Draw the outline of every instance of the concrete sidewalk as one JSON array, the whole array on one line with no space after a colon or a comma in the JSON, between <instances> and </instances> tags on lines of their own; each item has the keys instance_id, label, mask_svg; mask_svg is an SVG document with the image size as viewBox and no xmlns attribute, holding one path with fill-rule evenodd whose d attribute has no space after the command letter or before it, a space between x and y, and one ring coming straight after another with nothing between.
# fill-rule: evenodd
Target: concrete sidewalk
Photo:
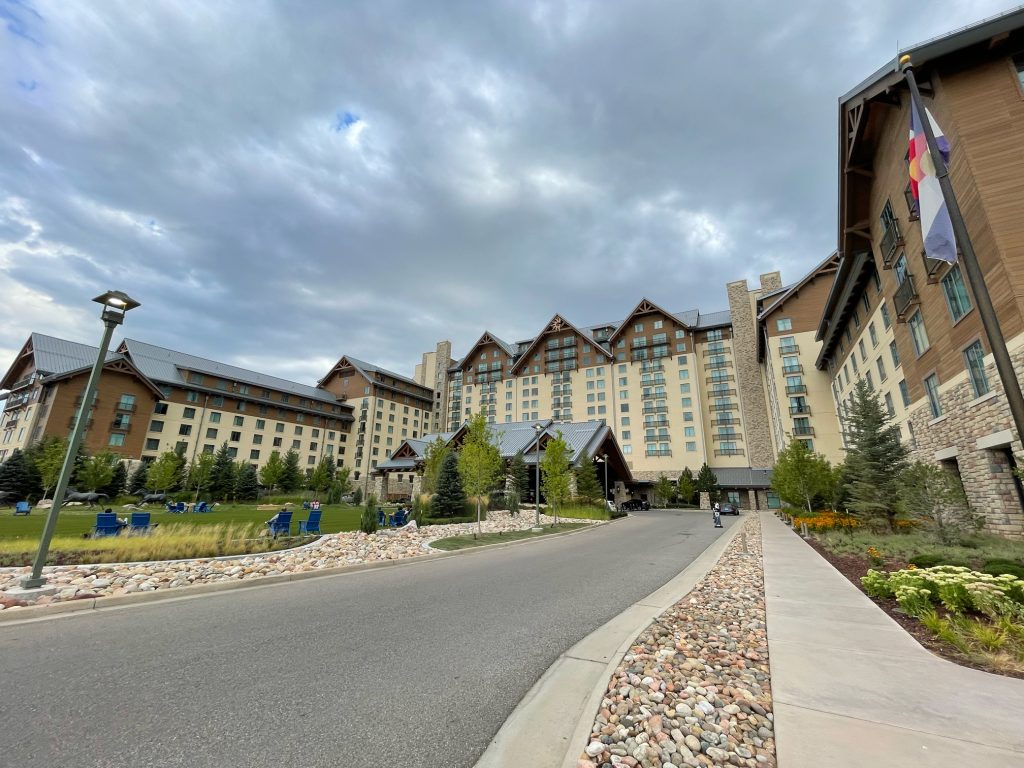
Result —
<instances>
[{"instance_id":1,"label":"concrete sidewalk","mask_svg":"<svg viewBox=\"0 0 1024 768\"><path fill-rule=\"evenodd\" d=\"M863 768L905 768L983 765L989 768L1021 768L1024 764L1024 680L1003 677L955 665L930 653L771 513L761 512L766 608L778 765L782 768Z\"/></svg>"}]
</instances>

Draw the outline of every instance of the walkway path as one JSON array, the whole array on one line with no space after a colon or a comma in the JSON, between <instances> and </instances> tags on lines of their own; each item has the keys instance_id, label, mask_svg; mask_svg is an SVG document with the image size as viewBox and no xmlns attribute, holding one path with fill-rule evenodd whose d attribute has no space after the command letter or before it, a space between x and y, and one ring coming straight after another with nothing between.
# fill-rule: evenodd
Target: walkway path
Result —
<instances>
[{"instance_id":1,"label":"walkway path","mask_svg":"<svg viewBox=\"0 0 1024 768\"><path fill-rule=\"evenodd\" d=\"M783 768L923 768L974 765L990 768L1021 768L1024 764L1024 681L969 669L936 657L920 645L844 577L770 513L762 513L767 622L778 763Z\"/></svg>"}]
</instances>

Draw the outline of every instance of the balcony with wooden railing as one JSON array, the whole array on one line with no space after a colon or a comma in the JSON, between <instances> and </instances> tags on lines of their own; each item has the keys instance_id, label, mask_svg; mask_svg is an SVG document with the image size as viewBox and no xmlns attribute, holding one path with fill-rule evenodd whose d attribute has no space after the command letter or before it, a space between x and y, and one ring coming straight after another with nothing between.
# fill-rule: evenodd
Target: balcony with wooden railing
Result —
<instances>
[{"instance_id":1,"label":"balcony with wooden railing","mask_svg":"<svg viewBox=\"0 0 1024 768\"><path fill-rule=\"evenodd\" d=\"M907 273L897 289L893 296L893 302L896 313L899 320L904 320L911 306L918 303L919 299L912 274Z\"/></svg>"},{"instance_id":2,"label":"balcony with wooden railing","mask_svg":"<svg viewBox=\"0 0 1024 768\"><path fill-rule=\"evenodd\" d=\"M702 356L705 357L712 355L722 355L730 353L730 349L722 344L718 346L713 346L705 347L702 352Z\"/></svg>"},{"instance_id":3,"label":"balcony with wooden railing","mask_svg":"<svg viewBox=\"0 0 1024 768\"><path fill-rule=\"evenodd\" d=\"M942 260L932 259L928 258L924 249L921 250L921 258L927 278L927 283L932 284L937 283L939 279L938 276L944 266L948 263Z\"/></svg>"},{"instance_id":4,"label":"balcony with wooden railing","mask_svg":"<svg viewBox=\"0 0 1024 768\"><path fill-rule=\"evenodd\" d=\"M645 456L652 457L669 457L673 454L670 449L652 449L648 447L645 452Z\"/></svg>"},{"instance_id":5,"label":"balcony with wooden railing","mask_svg":"<svg viewBox=\"0 0 1024 768\"><path fill-rule=\"evenodd\" d=\"M779 353L784 355L791 354L795 354L799 353L799 345L795 344L791 344L787 345L781 345L779 348Z\"/></svg>"},{"instance_id":6,"label":"balcony with wooden railing","mask_svg":"<svg viewBox=\"0 0 1024 768\"><path fill-rule=\"evenodd\" d=\"M790 406L789 409L789 413L792 415L806 415L811 414L811 410L810 406L805 404L806 405Z\"/></svg>"},{"instance_id":7,"label":"balcony with wooden railing","mask_svg":"<svg viewBox=\"0 0 1024 768\"><path fill-rule=\"evenodd\" d=\"M724 449L714 449L714 456L741 456L745 455L744 449L738 448L728 448Z\"/></svg>"},{"instance_id":8,"label":"balcony with wooden railing","mask_svg":"<svg viewBox=\"0 0 1024 768\"><path fill-rule=\"evenodd\" d=\"M666 434L664 435L645 435L644 438L645 443L660 442L670 442L670 437Z\"/></svg>"},{"instance_id":9,"label":"balcony with wooden railing","mask_svg":"<svg viewBox=\"0 0 1024 768\"><path fill-rule=\"evenodd\" d=\"M737 390L732 388L727 389L713 389L709 391L709 397L720 397L737 396Z\"/></svg>"},{"instance_id":10,"label":"balcony with wooden railing","mask_svg":"<svg viewBox=\"0 0 1024 768\"><path fill-rule=\"evenodd\" d=\"M124 422L115 420L110 423L110 429L114 431L126 433L131 431L131 422Z\"/></svg>"},{"instance_id":11,"label":"balcony with wooden railing","mask_svg":"<svg viewBox=\"0 0 1024 768\"><path fill-rule=\"evenodd\" d=\"M730 360L724 360L722 361L716 361L709 363L705 364L705 370L715 370L733 367L733 362Z\"/></svg>"},{"instance_id":12,"label":"balcony with wooden railing","mask_svg":"<svg viewBox=\"0 0 1024 768\"><path fill-rule=\"evenodd\" d=\"M793 436L804 437L813 437L815 433L814 428L810 426L794 426L792 430Z\"/></svg>"},{"instance_id":13,"label":"balcony with wooden railing","mask_svg":"<svg viewBox=\"0 0 1024 768\"><path fill-rule=\"evenodd\" d=\"M792 375L799 374L803 373L803 368L802 364L791 364L789 365L784 365L781 370L784 375Z\"/></svg>"},{"instance_id":14,"label":"balcony with wooden railing","mask_svg":"<svg viewBox=\"0 0 1024 768\"><path fill-rule=\"evenodd\" d=\"M740 421L738 418L734 417L730 414L724 414L711 421L711 425L717 427L726 426L739 425Z\"/></svg>"},{"instance_id":15,"label":"balcony with wooden railing","mask_svg":"<svg viewBox=\"0 0 1024 768\"><path fill-rule=\"evenodd\" d=\"M664 405L660 406L655 406L645 405L642 410L642 414L649 414L668 413L668 407Z\"/></svg>"},{"instance_id":16,"label":"balcony with wooden railing","mask_svg":"<svg viewBox=\"0 0 1024 768\"><path fill-rule=\"evenodd\" d=\"M641 367L640 369L641 373L664 371L664 364L659 360L651 360L647 361L642 361Z\"/></svg>"},{"instance_id":17,"label":"balcony with wooden railing","mask_svg":"<svg viewBox=\"0 0 1024 768\"><path fill-rule=\"evenodd\" d=\"M803 394L807 392L807 386L802 384L798 385L786 385L785 391L787 395L792 395Z\"/></svg>"},{"instance_id":18,"label":"balcony with wooden railing","mask_svg":"<svg viewBox=\"0 0 1024 768\"><path fill-rule=\"evenodd\" d=\"M720 433L722 432L713 434L713 439L719 441L739 441L743 439L742 434L740 433Z\"/></svg>"},{"instance_id":19,"label":"balcony with wooden railing","mask_svg":"<svg viewBox=\"0 0 1024 768\"><path fill-rule=\"evenodd\" d=\"M665 391L659 391L653 390L649 392L643 392L641 395L641 399L645 401L650 400L660 399L664 399L668 396Z\"/></svg>"},{"instance_id":20,"label":"balcony with wooden railing","mask_svg":"<svg viewBox=\"0 0 1024 768\"><path fill-rule=\"evenodd\" d=\"M716 375L708 376L705 380L707 384L726 383L735 381L735 376L730 374L728 375Z\"/></svg>"}]
</instances>

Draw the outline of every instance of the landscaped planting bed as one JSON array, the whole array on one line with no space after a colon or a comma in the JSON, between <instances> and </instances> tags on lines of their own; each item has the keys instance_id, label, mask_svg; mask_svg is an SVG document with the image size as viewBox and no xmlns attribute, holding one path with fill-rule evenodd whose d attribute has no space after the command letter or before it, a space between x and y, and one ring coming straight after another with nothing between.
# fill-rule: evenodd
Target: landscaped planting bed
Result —
<instances>
[{"instance_id":1,"label":"landscaped planting bed","mask_svg":"<svg viewBox=\"0 0 1024 768\"><path fill-rule=\"evenodd\" d=\"M1018 577L1024 567L1024 543L980 533L964 536L956 543L943 543L929 532L912 529L894 533L845 532L832 529L817 532L806 541L925 647L951 661L998 674L1024 678L1024 603L1014 610L1013 605L1024 602L1024 581ZM994 588L1007 593L997 601L991 593ZM928 599L920 592L909 591L927 589ZM994 599L985 603L986 592Z\"/></svg>"}]
</instances>

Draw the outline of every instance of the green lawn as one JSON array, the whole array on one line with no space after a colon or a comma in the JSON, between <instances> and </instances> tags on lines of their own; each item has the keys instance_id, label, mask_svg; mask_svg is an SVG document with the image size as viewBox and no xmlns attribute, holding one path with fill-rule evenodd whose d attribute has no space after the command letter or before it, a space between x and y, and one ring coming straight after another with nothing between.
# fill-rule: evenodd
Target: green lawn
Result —
<instances>
[{"instance_id":1,"label":"green lawn","mask_svg":"<svg viewBox=\"0 0 1024 768\"><path fill-rule=\"evenodd\" d=\"M438 540L430 544L433 548L446 551L459 550L472 547L538 537L554 533L577 529L589 525L585 523L561 523L556 526L546 526L539 532L534 532L530 530L500 533L485 533L476 538L471 535L458 536Z\"/></svg>"},{"instance_id":2,"label":"green lawn","mask_svg":"<svg viewBox=\"0 0 1024 768\"><path fill-rule=\"evenodd\" d=\"M816 533L817 538L827 547L838 554L863 554L872 546L882 555L906 561L917 555L934 554L950 560L979 564L986 560L997 558L1024 561L1024 542L986 533L977 533L964 537L959 545L944 545L932 534L922 531L891 533L875 533L858 530L852 532L834 531Z\"/></svg>"},{"instance_id":3,"label":"green lawn","mask_svg":"<svg viewBox=\"0 0 1024 768\"><path fill-rule=\"evenodd\" d=\"M150 505L151 522L163 526L174 524L212 525L230 523L249 523L262 524L273 516L274 510L257 510L255 504L221 504L213 512L202 514L167 514L162 506ZM0 539L31 539L36 540L40 537L48 510L42 509L33 509L29 516L13 517L13 509L1 508L0 513ZM55 536L78 537L90 532L95 522L96 513L102 511L102 506L91 509L80 507L62 508L55 531ZM325 533L354 530L358 529L361 508L340 504L322 506L321 530ZM305 519L309 514L298 505L293 505L293 532L297 531L297 521ZM131 510L118 507L111 507L120 517L130 517Z\"/></svg>"}]
</instances>

